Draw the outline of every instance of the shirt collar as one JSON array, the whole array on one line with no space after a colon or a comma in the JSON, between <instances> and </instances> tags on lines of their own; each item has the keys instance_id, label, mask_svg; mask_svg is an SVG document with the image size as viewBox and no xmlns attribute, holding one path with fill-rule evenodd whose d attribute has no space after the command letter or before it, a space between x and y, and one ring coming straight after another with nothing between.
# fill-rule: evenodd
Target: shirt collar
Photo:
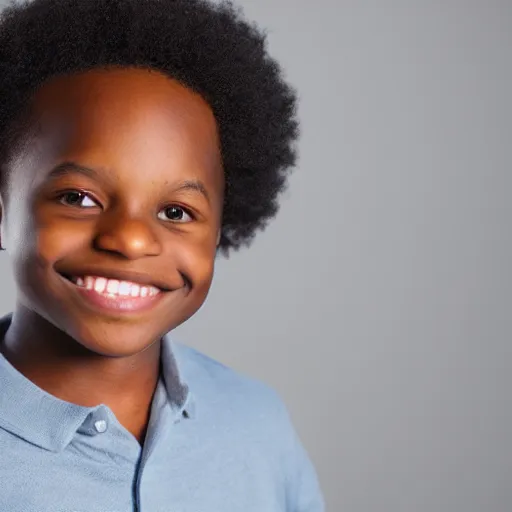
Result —
<instances>
[{"instance_id":1,"label":"shirt collar","mask_svg":"<svg viewBox=\"0 0 512 512\"><path fill-rule=\"evenodd\" d=\"M51 451L60 451L65 448L92 412L108 407L102 404L92 407L85 407L62 400L41 389L21 373L0 353L0 427L31 443ZM168 332L162 339L161 348L161 380L166 392L167 403L171 408L174 419L193 417L194 405L192 396L187 385L183 380L174 353L172 341ZM0 344L10 324L13 315L9 314L0 319Z\"/></svg>"}]
</instances>

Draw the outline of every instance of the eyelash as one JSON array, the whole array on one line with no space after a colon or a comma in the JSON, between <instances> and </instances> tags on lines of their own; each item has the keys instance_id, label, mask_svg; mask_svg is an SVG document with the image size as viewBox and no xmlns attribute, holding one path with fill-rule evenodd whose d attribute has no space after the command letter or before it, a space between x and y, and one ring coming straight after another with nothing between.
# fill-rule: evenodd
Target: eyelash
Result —
<instances>
[{"instance_id":1,"label":"eyelash","mask_svg":"<svg viewBox=\"0 0 512 512\"><path fill-rule=\"evenodd\" d=\"M65 197L72 194L81 196L80 199L86 197L96 204L96 206L100 207L97 201L88 193L84 191L80 190L67 190L69 191L62 192L57 198L62 205L83 209L88 209L92 208L91 206L87 207L78 206L73 204L70 204L64 201ZM167 219L162 219L168 222L179 223L183 223L190 222L196 219L195 215L187 208L176 204L169 204L159 212L164 211L175 208L182 210L184 214L189 216L191 220L186 221Z\"/></svg>"}]
</instances>

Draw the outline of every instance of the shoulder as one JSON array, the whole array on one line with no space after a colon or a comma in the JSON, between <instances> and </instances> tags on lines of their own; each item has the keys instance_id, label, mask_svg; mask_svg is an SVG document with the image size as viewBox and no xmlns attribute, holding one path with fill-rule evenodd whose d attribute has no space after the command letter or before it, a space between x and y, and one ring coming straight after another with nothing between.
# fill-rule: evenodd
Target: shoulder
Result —
<instances>
[{"instance_id":1,"label":"shoulder","mask_svg":"<svg viewBox=\"0 0 512 512\"><path fill-rule=\"evenodd\" d=\"M198 401L205 402L217 408L246 415L250 415L252 419L271 420L281 423L283 428L287 428L287 415L286 408L280 396L274 389L257 379L244 375L195 349L189 346L173 341L172 346L178 367L184 381L189 387L191 392Z\"/></svg>"},{"instance_id":2,"label":"shoulder","mask_svg":"<svg viewBox=\"0 0 512 512\"><path fill-rule=\"evenodd\" d=\"M276 391L259 380L245 376L200 352L185 345L173 342L173 352L183 379L188 385L197 405L196 414L199 420L198 424L207 424L209 433L215 436L216 447L223 447L222 453L238 452L243 455L244 461L251 461L251 466L262 468L268 479L274 477L276 482L281 482L286 493L286 500L289 505L289 509L304 512L324 512L324 504L315 469L294 427L284 402Z\"/></svg>"},{"instance_id":3,"label":"shoulder","mask_svg":"<svg viewBox=\"0 0 512 512\"><path fill-rule=\"evenodd\" d=\"M262 457L277 470L287 474L286 461L294 448L295 433L284 402L274 389L257 379L244 375L204 354L190 347L173 342L173 353L183 380L188 385L194 404L194 414L198 428L208 428L210 436L215 436L216 444L222 447L226 442L226 450L231 449L237 444L247 456L252 452L253 459Z\"/></svg>"}]
</instances>

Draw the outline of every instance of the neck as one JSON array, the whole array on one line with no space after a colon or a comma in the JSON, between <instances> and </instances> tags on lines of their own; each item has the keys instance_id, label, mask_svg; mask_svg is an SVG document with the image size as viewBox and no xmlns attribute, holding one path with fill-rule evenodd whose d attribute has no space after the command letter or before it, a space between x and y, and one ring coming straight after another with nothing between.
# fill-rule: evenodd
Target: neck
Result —
<instances>
[{"instance_id":1,"label":"neck","mask_svg":"<svg viewBox=\"0 0 512 512\"><path fill-rule=\"evenodd\" d=\"M155 343L141 353L125 357L109 357L92 352L38 314L23 307L17 307L5 336L0 342L0 351L9 362L21 373L36 385L50 394L62 400L88 407L104 404L110 407L119 421L134 433L141 430L147 419L152 399L160 373L160 342Z\"/></svg>"}]
</instances>

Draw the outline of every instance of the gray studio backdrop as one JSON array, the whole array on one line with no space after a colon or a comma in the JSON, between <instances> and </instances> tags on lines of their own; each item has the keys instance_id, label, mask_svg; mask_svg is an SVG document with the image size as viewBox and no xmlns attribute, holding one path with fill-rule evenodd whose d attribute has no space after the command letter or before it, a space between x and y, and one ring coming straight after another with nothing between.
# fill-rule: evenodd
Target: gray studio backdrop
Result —
<instances>
[{"instance_id":1,"label":"gray studio backdrop","mask_svg":"<svg viewBox=\"0 0 512 512\"><path fill-rule=\"evenodd\" d=\"M271 52L282 61L288 77L300 90L302 127L301 158L277 219L251 248L218 263L213 288L204 308L174 336L237 369L274 385L286 401L299 432L316 465L330 512L510 512L512 508L511 376L512 292L511 282L512 46L512 1L419 1L239 0L247 15L267 28ZM0 313L9 311L15 298L6 255L0 256Z\"/></svg>"}]
</instances>

